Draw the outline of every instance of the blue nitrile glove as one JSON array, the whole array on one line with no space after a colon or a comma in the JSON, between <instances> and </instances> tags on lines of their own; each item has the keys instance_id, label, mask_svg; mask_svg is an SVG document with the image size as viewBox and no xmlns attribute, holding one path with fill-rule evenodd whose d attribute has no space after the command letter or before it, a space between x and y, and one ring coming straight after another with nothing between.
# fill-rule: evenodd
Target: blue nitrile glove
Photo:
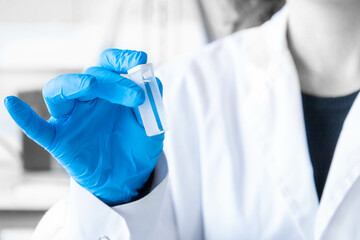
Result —
<instances>
[{"instance_id":1,"label":"blue nitrile glove","mask_svg":"<svg viewBox=\"0 0 360 240\"><path fill-rule=\"evenodd\" d=\"M103 52L100 57L100 66L87 69L84 74L67 74L58 76L47 83L43 90L44 98L52 117L47 121L42 119L25 103L16 97L10 96L5 99L6 108L15 121L26 134L53 155L75 181L109 205L114 205L128 202L138 194L138 190L144 185L154 168L163 147L164 134L151 137L147 136L141 122L137 120L135 107L143 103L144 99L144 93L142 89L130 80L119 75L119 73L126 73L128 69L147 62L147 55L143 52L110 49Z\"/></svg>"}]
</instances>

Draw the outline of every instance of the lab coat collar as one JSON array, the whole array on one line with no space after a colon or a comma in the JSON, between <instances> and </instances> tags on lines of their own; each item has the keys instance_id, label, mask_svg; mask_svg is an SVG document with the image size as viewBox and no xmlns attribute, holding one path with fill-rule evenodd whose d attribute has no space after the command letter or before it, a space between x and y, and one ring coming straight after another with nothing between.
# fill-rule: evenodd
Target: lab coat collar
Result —
<instances>
[{"instance_id":1,"label":"lab coat collar","mask_svg":"<svg viewBox=\"0 0 360 240\"><path fill-rule=\"evenodd\" d=\"M335 213L351 187L360 176L360 142L358 138L360 134L360 99L358 95L345 121L337 144L320 205L318 203L313 175L313 171L308 150L301 97L301 90L295 65L288 47L286 32L288 11L286 6L268 22L269 38L269 49L272 60L269 66L269 72L273 79L274 96L276 109L274 115L276 115L273 145L273 157L275 164L268 164L274 177L278 183L284 198L302 230L305 239L321 239Z\"/></svg>"},{"instance_id":2,"label":"lab coat collar","mask_svg":"<svg viewBox=\"0 0 360 240\"><path fill-rule=\"evenodd\" d=\"M267 26L268 33L267 34L269 39L268 44L269 44L268 48L273 55L273 57L276 57L280 55L278 54L284 53L289 51L288 47L287 36L287 27L288 13L288 9L286 5L285 5L276 13L275 13L269 21L265 23Z\"/></svg>"},{"instance_id":3,"label":"lab coat collar","mask_svg":"<svg viewBox=\"0 0 360 240\"><path fill-rule=\"evenodd\" d=\"M268 32L270 60L269 70L273 92L274 107L273 112L274 132L272 141L272 161L267 164L274 179L291 213L298 225L299 230L302 234L304 239L313 239L314 225L318 208L318 200L315 187L313 175L313 171L308 150L302 104L300 86L297 72L290 51L289 51L286 37L287 25L287 9L286 6L276 14L269 23Z\"/></svg>"}]
</instances>

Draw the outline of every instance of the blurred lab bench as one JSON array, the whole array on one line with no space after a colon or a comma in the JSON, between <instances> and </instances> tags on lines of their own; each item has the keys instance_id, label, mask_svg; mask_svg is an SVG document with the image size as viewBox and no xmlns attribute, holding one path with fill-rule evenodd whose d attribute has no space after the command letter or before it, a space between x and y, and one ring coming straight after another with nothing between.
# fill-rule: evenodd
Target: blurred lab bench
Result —
<instances>
[{"instance_id":1,"label":"blurred lab bench","mask_svg":"<svg viewBox=\"0 0 360 240\"><path fill-rule=\"evenodd\" d=\"M58 172L41 172L23 173L21 180L10 188L0 193L0 240L25 239L20 236L29 236L46 211L59 200L65 197L68 192L69 184L69 177L64 173L60 171Z\"/></svg>"},{"instance_id":2,"label":"blurred lab bench","mask_svg":"<svg viewBox=\"0 0 360 240\"><path fill-rule=\"evenodd\" d=\"M34 230L30 228L10 228L12 229L7 229L2 231L0 235L0 240L29 240L31 237Z\"/></svg>"}]
</instances>

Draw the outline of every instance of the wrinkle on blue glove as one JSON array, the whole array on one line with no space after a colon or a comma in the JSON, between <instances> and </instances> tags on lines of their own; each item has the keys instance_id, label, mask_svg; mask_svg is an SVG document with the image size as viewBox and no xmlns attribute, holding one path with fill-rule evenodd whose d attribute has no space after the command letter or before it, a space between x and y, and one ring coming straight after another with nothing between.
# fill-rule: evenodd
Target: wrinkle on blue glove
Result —
<instances>
[{"instance_id":1,"label":"wrinkle on blue glove","mask_svg":"<svg viewBox=\"0 0 360 240\"><path fill-rule=\"evenodd\" d=\"M123 74L126 74L128 70L140 64L146 64L147 60L147 54L144 52L140 51L126 50L112 49L108 49L103 51L100 55L98 63L98 66L105 68L106 68L115 72Z\"/></svg>"},{"instance_id":2,"label":"wrinkle on blue glove","mask_svg":"<svg viewBox=\"0 0 360 240\"><path fill-rule=\"evenodd\" d=\"M113 57L110 53L115 51L106 52L107 59L113 59L107 64L115 64L111 70L99 67L94 67L86 70L84 74L66 74L53 79L44 88L43 93L45 101L52 116L48 121L42 119L25 103L16 97L10 96L5 99L5 105L13 119L28 136L49 151L65 169L74 180L107 204L111 206L131 201L138 194L138 190L144 185L154 168L163 148L164 134L152 137L147 136L143 127L137 120L133 110L144 101L144 90L131 81L115 73L114 68L126 72L130 67L143 63L145 55L141 52L117 50Z\"/></svg>"},{"instance_id":3,"label":"wrinkle on blue glove","mask_svg":"<svg viewBox=\"0 0 360 240\"><path fill-rule=\"evenodd\" d=\"M60 118L67 117L71 112L73 108L75 103L75 99L83 96L92 95L93 89L96 82L96 78L90 75L80 74L65 74L57 77L51 80L47 83L43 89L43 95L49 111L50 115L56 118Z\"/></svg>"}]
</instances>

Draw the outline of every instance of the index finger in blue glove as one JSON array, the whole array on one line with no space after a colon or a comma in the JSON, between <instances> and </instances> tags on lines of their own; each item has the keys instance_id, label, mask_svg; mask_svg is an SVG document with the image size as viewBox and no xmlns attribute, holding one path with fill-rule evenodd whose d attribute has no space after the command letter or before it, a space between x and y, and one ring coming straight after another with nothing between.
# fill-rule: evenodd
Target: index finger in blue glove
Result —
<instances>
[{"instance_id":1,"label":"index finger in blue glove","mask_svg":"<svg viewBox=\"0 0 360 240\"><path fill-rule=\"evenodd\" d=\"M125 74L130 69L140 64L145 64L147 61L147 54L144 52L140 51L126 50L112 49L108 49L106 50L105 50L100 54L98 62L98 66L103 67L115 72Z\"/></svg>"},{"instance_id":2,"label":"index finger in blue glove","mask_svg":"<svg viewBox=\"0 0 360 240\"><path fill-rule=\"evenodd\" d=\"M22 130L25 134L42 146L46 148L50 146L55 136L55 130L54 126L49 123L41 118L32 110L30 106L18 98L13 96L9 96L5 98L4 103L9 113L14 120Z\"/></svg>"},{"instance_id":3,"label":"index finger in blue glove","mask_svg":"<svg viewBox=\"0 0 360 240\"><path fill-rule=\"evenodd\" d=\"M73 108L75 103L75 99L85 96L89 96L91 100L96 97L93 93L92 89L96 83L96 79L93 75L79 74L65 74L57 77L49 81L45 86L43 90L43 96L47 106L50 114L55 118L60 118L68 116L71 112Z\"/></svg>"},{"instance_id":4,"label":"index finger in blue glove","mask_svg":"<svg viewBox=\"0 0 360 240\"><path fill-rule=\"evenodd\" d=\"M83 73L93 75L96 79L97 83L93 90L96 96L112 103L119 104L130 107L141 105L145 99L145 94L143 89L131 80L109 70L104 68L98 67L92 67L85 70ZM87 97L83 97L79 100L87 100Z\"/></svg>"}]
</instances>

